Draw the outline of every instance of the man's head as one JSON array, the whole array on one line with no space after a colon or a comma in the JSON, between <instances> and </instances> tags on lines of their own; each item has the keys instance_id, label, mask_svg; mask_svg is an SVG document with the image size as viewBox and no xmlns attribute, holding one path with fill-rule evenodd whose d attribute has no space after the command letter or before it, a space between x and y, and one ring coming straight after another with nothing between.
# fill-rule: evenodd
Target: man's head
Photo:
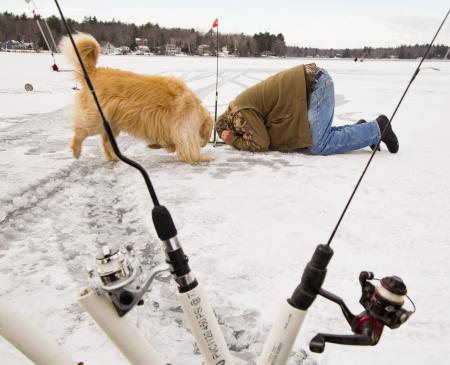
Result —
<instances>
[{"instance_id":1,"label":"man's head","mask_svg":"<svg viewBox=\"0 0 450 365\"><path fill-rule=\"evenodd\" d=\"M228 108L224 113L219 116L217 120L215 125L216 131L219 136L221 136L222 132L227 129L232 129L232 122L231 124L232 115Z\"/></svg>"},{"instance_id":2,"label":"man's head","mask_svg":"<svg viewBox=\"0 0 450 365\"><path fill-rule=\"evenodd\" d=\"M218 117L216 124L216 131L220 137L221 133L226 129L230 130L235 134L240 134L238 129L236 127L235 112L236 112L238 108L237 107L234 103L234 101L233 101L229 103L228 107L225 112Z\"/></svg>"}]
</instances>

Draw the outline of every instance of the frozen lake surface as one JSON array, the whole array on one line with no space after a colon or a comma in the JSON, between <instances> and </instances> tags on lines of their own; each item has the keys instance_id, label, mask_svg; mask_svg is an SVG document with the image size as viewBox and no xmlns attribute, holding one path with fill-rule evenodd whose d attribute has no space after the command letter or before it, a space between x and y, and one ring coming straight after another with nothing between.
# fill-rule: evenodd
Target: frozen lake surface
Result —
<instances>
[{"instance_id":1,"label":"frozen lake surface","mask_svg":"<svg viewBox=\"0 0 450 365\"><path fill-rule=\"evenodd\" d=\"M134 243L147 269L164 261L150 217L151 202L140 175L122 163L104 162L98 136L86 139L81 159L73 160L68 145L72 135L69 105L76 92L72 72L51 73L49 54L0 54L0 298L42 328L80 361L95 361L104 365L127 363L77 303L78 291L88 283L85 267L93 262L99 244ZM170 209L195 276L202 282L219 319L237 364L253 364L283 301L290 296L317 244L326 242L370 154L369 149L327 157L273 152L254 154L223 146L204 148L217 159L194 167L178 162L175 155L161 150L149 150L144 143L125 135L118 138L124 154L142 163L153 180L160 202ZM391 156L385 148L377 155L333 242L335 252L324 287L344 298L352 311L360 313L358 273L363 270L374 271L377 277L397 274L404 279L419 311L397 331L386 328L378 346L369 348L328 345L323 355L311 354L307 345L316 332L351 333L337 306L319 298L310 309L289 364L366 365L446 364L450 355L449 277L450 237L450 151L447 144L450 133L450 62L426 62L404 101L392 125L400 140L400 153ZM335 82L336 99L335 124L351 123L383 114L390 116L419 61L386 61L316 60L316 64L329 70ZM171 284L161 279L153 285L144 305L130 313L142 332L169 362L175 365L192 365L201 363ZM215 58L119 56L101 56L100 65L140 72L180 76L199 95L213 114L215 110ZM312 60L292 59L224 59L220 59L219 112L242 90L276 72ZM0 338L1 365L18 365L31 363ZM60 55L56 58L61 69L70 69ZM34 92L26 92L23 84L32 83Z\"/></svg>"}]
</instances>

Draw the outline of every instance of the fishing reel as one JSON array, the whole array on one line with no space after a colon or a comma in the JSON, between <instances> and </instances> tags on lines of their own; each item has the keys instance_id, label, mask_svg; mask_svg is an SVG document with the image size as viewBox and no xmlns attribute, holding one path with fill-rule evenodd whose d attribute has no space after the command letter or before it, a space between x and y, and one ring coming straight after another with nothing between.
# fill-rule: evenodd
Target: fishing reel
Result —
<instances>
[{"instance_id":1,"label":"fishing reel","mask_svg":"<svg viewBox=\"0 0 450 365\"><path fill-rule=\"evenodd\" d=\"M100 251L96 258L96 269L88 269L89 276L98 294L106 293L110 295L112 301L119 316L122 317L131 310L134 306L143 304L142 298L157 275L170 269L164 264L156 267L151 271L147 277L144 276L142 267L136 258L134 252L133 245L129 244L123 247L117 248L112 248L106 245L102 246Z\"/></svg>"},{"instance_id":2,"label":"fishing reel","mask_svg":"<svg viewBox=\"0 0 450 365\"><path fill-rule=\"evenodd\" d=\"M415 305L407 295L407 289L402 279L396 276L385 277L378 281L381 283L375 287L369 280L377 280L372 272L364 271L360 273L359 280L361 285L362 293L359 303L366 309L358 315L352 314L342 299L334 294L323 289L319 290L318 294L338 304L351 328L353 335L343 335L319 333L310 341L310 351L319 353L323 352L325 347L325 342L347 345L372 346L377 344L382 334L384 326L394 329L399 327L408 320L411 315L415 312ZM404 308L405 298L409 300L413 306L413 310L408 310Z\"/></svg>"},{"instance_id":3,"label":"fishing reel","mask_svg":"<svg viewBox=\"0 0 450 365\"><path fill-rule=\"evenodd\" d=\"M361 272L359 279L362 289L362 294L360 303L371 316L390 328L395 329L399 327L414 313L415 309L411 311L404 309L403 307L407 293L407 289L402 279L396 276L385 277L380 280L380 285L376 287L368 281L374 279L373 272Z\"/></svg>"}]
</instances>

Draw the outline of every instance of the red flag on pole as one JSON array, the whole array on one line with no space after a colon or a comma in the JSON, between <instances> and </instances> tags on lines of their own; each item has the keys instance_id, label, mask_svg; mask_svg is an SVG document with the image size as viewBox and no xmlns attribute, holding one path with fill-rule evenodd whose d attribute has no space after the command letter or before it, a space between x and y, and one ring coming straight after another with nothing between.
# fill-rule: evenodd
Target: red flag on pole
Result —
<instances>
[{"instance_id":1,"label":"red flag on pole","mask_svg":"<svg viewBox=\"0 0 450 365\"><path fill-rule=\"evenodd\" d=\"M216 18L213 23L212 28L218 27L218 18Z\"/></svg>"}]
</instances>

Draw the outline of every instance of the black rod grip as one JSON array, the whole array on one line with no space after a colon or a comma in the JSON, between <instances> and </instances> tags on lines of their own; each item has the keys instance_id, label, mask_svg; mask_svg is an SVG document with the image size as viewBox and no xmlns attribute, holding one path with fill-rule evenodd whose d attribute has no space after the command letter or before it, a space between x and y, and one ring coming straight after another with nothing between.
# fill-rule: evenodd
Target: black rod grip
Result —
<instances>
[{"instance_id":1,"label":"black rod grip","mask_svg":"<svg viewBox=\"0 0 450 365\"><path fill-rule=\"evenodd\" d=\"M313 256L306 266L302 275L301 282L294 291L291 297L288 301L294 307L301 310L307 310L313 302L318 294L325 279L328 265L333 255L333 250L327 245L318 245L315 250Z\"/></svg>"},{"instance_id":2,"label":"black rod grip","mask_svg":"<svg viewBox=\"0 0 450 365\"><path fill-rule=\"evenodd\" d=\"M166 241L176 236L177 235L177 231L171 216L168 210L165 206L155 206L152 211L152 217L155 228L159 238L163 241Z\"/></svg>"},{"instance_id":3,"label":"black rod grip","mask_svg":"<svg viewBox=\"0 0 450 365\"><path fill-rule=\"evenodd\" d=\"M189 274L191 271L188 263L189 261L188 257L184 253L182 248L177 249L177 250L167 253L167 257L166 261L171 267L171 274L175 275L176 277L180 277Z\"/></svg>"}]
</instances>

